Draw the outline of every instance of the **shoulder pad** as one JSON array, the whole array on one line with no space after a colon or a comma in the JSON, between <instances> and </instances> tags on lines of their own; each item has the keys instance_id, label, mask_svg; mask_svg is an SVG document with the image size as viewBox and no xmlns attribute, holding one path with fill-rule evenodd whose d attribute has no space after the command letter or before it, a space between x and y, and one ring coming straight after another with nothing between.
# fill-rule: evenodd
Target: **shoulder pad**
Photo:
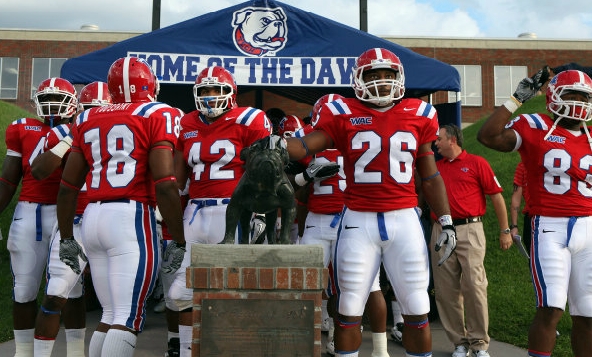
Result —
<instances>
[{"instance_id":1,"label":"shoulder pad","mask_svg":"<svg viewBox=\"0 0 592 357\"><path fill-rule=\"evenodd\" d=\"M148 117L155 112L161 109L166 108L172 108L167 104L159 102L146 102L148 103L143 103L138 106L132 113L134 115L142 116L144 117Z\"/></svg>"},{"instance_id":2,"label":"shoulder pad","mask_svg":"<svg viewBox=\"0 0 592 357\"><path fill-rule=\"evenodd\" d=\"M339 99L334 101L326 103L327 108L330 110L333 115L348 114L352 114L352 112L345 102L341 99Z\"/></svg>"},{"instance_id":3,"label":"shoulder pad","mask_svg":"<svg viewBox=\"0 0 592 357\"><path fill-rule=\"evenodd\" d=\"M260 110L255 108L249 107L245 107L247 108L243 108L242 112L238 113L239 114L236 118L236 123L248 126L254 121L256 117L262 113L264 113Z\"/></svg>"}]
</instances>

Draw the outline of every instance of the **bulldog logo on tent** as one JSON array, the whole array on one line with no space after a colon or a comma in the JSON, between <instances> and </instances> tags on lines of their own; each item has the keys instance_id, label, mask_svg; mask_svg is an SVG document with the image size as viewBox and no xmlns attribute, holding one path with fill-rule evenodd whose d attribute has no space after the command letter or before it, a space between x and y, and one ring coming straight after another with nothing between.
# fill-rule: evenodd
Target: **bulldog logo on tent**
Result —
<instances>
[{"instance_id":1,"label":"bulldog logo on tent","mask_svg":"<svg viewBox=\"0 0 592 357\"><path fill-rule=\"evenodd\" d=\"M282 8L263 8L247 7L233 13L233 19L232 26L234 27L233 38L235 45L239 51L247 55L254 56L260 56L273 55L285 47L287 40L287 29L286 16Z\"/></svg>"}]
</instances>

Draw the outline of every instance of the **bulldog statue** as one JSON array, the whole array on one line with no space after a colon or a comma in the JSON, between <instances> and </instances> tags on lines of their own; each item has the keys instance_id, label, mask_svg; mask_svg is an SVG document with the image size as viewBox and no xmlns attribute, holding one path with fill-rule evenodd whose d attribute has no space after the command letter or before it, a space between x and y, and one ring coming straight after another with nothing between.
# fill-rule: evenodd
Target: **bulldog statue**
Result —
<instances>
[{"instance_id":1,"label":"bulldog statue","mask_svg":"<svg viewBox=\"0 0 592 357\"><path fill-rule=\"evenodd\" d=\"M290 229L294 221L296 213L294 190L284 170L289 162L289 158L285 143L281 137L273 135L257 141L241 151L240 157L245 163L245 171L232 195L226 211L226 223L224 239L222 243L229 244L234 243L236 227L240 222L240 244L249 244L251 214L256 213L265 214L266 222L265 234L260 235L255 243L262 243L266 236L269 244L290 244ZM279 208L281 212L281 228L279 236L276 242L275 225Z\"/></svg>"}]
</instances>

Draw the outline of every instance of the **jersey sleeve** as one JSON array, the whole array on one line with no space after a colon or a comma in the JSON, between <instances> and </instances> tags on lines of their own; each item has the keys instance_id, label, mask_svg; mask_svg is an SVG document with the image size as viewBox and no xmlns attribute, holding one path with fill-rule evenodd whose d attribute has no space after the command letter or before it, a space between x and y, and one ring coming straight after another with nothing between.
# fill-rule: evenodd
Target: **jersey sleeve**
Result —
<instances>
[{"instance_id":1,"label":"jersey sleeve","mask_svg":"<svg viewBox=\"0 0 592 357\"><path fill-rule=\"evenodd\" d=\"M244 143L245 147L250 145L256 141L265 137L269 136L271 133L271 124L263 111L257 109L254 111L250 111L255 108L251 108L246 110L240 115L245 117L241 122L241 123L247 126L246 134Z\"/></svg>"},{"instance_id":2,"label":"jersey sleeve","mask_svg":"<svg viewBox=\"0 0 592 357\"><path fill-rule=\"evenodd\" d=\"M70 128L69 124L61 124L51 129L47 134L44 150L48 150L52 148L56 145L65 137L70 133Z\"/></svg>"},{"instance_id":3,"label":"jersey sleeve","mask_svg":"<svg viewBox=\"0 0 592 357\"><path fill-rule=\"evenodd\" d=\"M153 111L149 116L150 120L148 121L149 125L149 131L151 138L151 142L154 143L164 141L170 142L173 146L176 145L179 134L180 126L179 126L182 113L180 110L161 103L162 104L158 109Z\"/></svg>"},{"instance_id":4,"label":"jersey sleeve","mask_svg":"<svg viewBox=\"0 0 592 357\"><path fill-rule=\"evenodd\" d=\"M18 125L20 121L26 119L21 119L11 123L7 128L5 134L5 140L7 151L9 155L17 156L22 156L22 145L21 147L22 142L20 138L20 125Z\"/></svg>"}]
</instances>

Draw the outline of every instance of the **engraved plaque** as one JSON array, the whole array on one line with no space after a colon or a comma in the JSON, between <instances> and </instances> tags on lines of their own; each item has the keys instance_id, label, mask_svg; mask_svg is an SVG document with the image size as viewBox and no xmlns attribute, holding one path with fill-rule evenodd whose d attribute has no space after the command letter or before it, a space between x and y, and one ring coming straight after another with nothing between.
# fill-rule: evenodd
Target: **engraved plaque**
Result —
<instances>
[{"instance_id":1,"label":"engraved plaque","mask_svg":"<svg viewBox=\"0 0 592 357\"><path fill-rule=\"evenodd\" d=\"M313 356L314 336L314 300L262 300L222 299L202 299L202 312L200 350L200 357L217 357L221 356L236 357L242 356L281 357L309 357Z\"/></svg>"}]
</instances>

